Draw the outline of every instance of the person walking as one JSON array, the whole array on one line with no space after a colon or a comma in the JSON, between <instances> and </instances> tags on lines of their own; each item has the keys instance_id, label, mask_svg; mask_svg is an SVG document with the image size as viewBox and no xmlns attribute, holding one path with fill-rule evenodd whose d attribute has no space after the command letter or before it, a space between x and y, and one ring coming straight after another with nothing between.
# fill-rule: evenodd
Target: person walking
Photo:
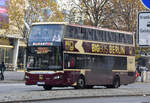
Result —
<instances>
[{"instance_id":1,"label":"person walking","mask_svg":"<svg viewBox=\"0 0 150 103\"><path fill-rule=\"evenodd\" d=\"M1 74L1 78L0 79L3 80L4 80L4 72L6 68L4 62L2 62L0 66Z\"/></svg>"}]
</instances>

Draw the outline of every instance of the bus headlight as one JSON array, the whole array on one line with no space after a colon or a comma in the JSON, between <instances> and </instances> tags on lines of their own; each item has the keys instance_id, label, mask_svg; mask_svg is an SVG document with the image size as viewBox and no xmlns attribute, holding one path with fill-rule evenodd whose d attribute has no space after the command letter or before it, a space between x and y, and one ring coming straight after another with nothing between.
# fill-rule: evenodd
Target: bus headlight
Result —
<instances>
[{"instance_id":1,"label":"bus headlight","mask_svg":"<svg viewBox=\"0 0 150 103\"><path fill-rule=\"evenodd\" d=\"M26 74L25 79L29 79L29 75L28 77Z\"/></svg>"},{"instance_id":2,"label":"bus headlight","mask_svg":"<svg viewBox=\"0 0 150 103\"><path fill-rule=\"evenodd\" d=\"M55 80L63 78L62 77L62 75L58 75L53 78Z\"/></svg>"}]
</instances>

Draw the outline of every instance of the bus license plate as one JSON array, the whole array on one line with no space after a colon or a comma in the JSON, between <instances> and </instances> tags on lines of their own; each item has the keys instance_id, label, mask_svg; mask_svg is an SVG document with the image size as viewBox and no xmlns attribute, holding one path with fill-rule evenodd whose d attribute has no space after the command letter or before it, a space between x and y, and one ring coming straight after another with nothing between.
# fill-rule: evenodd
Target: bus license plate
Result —
<instances>
[{"instance_id":1,"label":"bus license plate","mask_svg":"<svg viewBox=\"0 0 150 103\"><path fill-rule=\"evenodd\" d=\"M46 83L44 82L37 82L37 85L44 85Z\"/></svg>"}]
</instances>

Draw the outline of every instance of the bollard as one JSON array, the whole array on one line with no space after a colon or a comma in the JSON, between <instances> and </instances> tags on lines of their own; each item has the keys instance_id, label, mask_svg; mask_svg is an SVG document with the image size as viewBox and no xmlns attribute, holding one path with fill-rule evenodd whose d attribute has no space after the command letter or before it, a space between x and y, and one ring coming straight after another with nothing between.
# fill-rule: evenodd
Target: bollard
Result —
<instances>
[{"instance_id":1,"label":"bollard","mask_svg":"<svg viewBox=\"0 0 150 103\"><path fill-rule=\"evenodd\" d=\"M141 74L141 82L145 82L146 80L146 71L142 71Z\"/></svg>"}]
</instances>

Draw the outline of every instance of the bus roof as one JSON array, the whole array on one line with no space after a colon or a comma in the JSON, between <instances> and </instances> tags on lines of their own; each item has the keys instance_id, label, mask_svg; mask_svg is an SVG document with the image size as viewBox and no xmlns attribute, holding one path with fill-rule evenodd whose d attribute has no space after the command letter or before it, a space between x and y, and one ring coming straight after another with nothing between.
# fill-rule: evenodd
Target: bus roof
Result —
<instances>
[{"instance_id":1,"label":"bus roof","mask_svg":"<svg viewBox=\"0 0 150 103\"><path fill-rule=\"evenodd\" d=\"M92 29L102 30L107 31L113 32L124 33L129 34L133 34L133 32L129 32L120 30L110 29L106 28L98 27L87 25L74 24L70 24L66 22L38 22L36 23L31 24L34 25L39 25L43 24L41 25L48 24L60 24L72 26L80 27Z\"/></svg>"}]
</instances>

